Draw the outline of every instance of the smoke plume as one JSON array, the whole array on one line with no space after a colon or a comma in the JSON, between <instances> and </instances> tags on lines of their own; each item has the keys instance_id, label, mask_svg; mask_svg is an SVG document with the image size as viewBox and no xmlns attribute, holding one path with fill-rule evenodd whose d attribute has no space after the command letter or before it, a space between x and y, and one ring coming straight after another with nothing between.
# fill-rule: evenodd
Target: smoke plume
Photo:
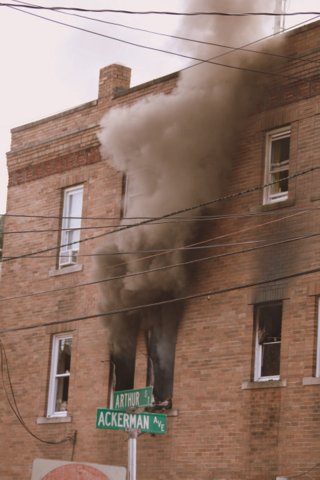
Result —
<instances>
[{"instance_id":1,"label":"smoke plume","mask_svg":"<svg viewBox=\"0 0 320 480\"><path fill-rule=\"evenodd\" d=\"M131 106L114 109L106 114L101 123L102 129L100 136L102 154L115 168L125 174L134 194L127 206L126 215L132 217L156 217L206 202L220 196L232 165L241 121L253 111L265 76L251 72L257 70L264 71L271 68L270 57L238 50L233 51L217 46L188 43L183 52L203 60L227 54L213 60L228 66L220 66L204 62L181 72L176 88L170 95L159 94L146 97ZM128 255L123 252L174 249L190 243L199 232L192 222L173 222L164 221L128 229L106 239L99 252L115 252L117 256L102 256L97 266L99 279L120 275L125 277L105 283L102 289L102 307L105 311L117 308L131 307L173 298L185 292L190 282L187 269L183 266L151 272L156 268L184 262L183 250L172 250L165 254L142 254ZM182 23L180 35L237 48L259 39L271 31L263 16L234 17L201 16L188 18ZM171 324L177 322L182 310L170 314L167 307L165 315L161 309L116 316L107 320L113 353L123 360L122 353L134 355L136 335L142 323L146 329L161 323L160 331L166 331L170 320L170 338L176 338ZM214 11L245 12L262 11L266 2L237 0L214 1ZM169 340L165 338L162 342L157 340L156 354L160 369L165 369L167 353L162 354ZM212 1L189 1L188 10L193 11L212 11ZM136 271L147 271L143 275L129 276Z\"/></svg>"}]
</instances>

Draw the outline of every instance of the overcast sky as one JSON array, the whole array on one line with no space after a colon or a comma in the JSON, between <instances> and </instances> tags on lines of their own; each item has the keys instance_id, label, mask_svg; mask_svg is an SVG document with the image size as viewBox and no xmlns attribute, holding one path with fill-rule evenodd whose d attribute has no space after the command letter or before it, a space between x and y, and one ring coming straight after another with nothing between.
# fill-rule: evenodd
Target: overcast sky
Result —
<instances>
[{"instance_id":1,"label":"overcast sky","mask_svg":"<svg viewBox=\"0 0 320 480\"><path fill-rule=\"evenodd\" d=\"M30 10L26 13L9 7L0 7L0 62L1 68L0 87L0 214L5 213L7 174L5 153L10 150L10 129L73 107L97 98L99 69L113 63L120 63L132 68L132 86L180 69L190 64L189 60L175 56L148 50L74 29L54 22L61 22L127 41L189 55L187 42L177 42L165 37L153 35L118 26L114 26L61 13L35 10ZM118 9L184 11L185 0L30 0L28 1L39 5L80 6L86 8L107 8ZM175 16L100 14L99 19L168 34L174 34L178 26L179 17ZM320 10L319 0L286 0L288 11ZM307 20L307 17L292 17L286 20L286 27ZM267 0L268 11L273 11L275 0ZM97 18L97 14L74 12L80 15ZM38 16L49 18L49 21Z\"/></svg>"}]
</instances>

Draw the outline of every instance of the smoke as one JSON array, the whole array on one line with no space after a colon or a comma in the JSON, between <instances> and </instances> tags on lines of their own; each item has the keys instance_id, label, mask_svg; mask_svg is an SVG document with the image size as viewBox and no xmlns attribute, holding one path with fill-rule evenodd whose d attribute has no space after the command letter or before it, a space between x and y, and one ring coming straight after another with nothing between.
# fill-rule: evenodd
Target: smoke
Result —
<instances>
[{"instance_id":1,"label":"smoke","mask_svg":"<svg viewBox=\"0 0 320 480\"><path fill-rule=\"evenodd\" d=\"M156 217L208 201L221 195L233 162L241 122L256 106L265 76L247 70L271 70L270 57L238 50L231 52L221 47L188 44L188 54L198 58L207 59L230 52L212 61L235 67L231 68L205 63L184 70L180 74L177 86L171 94L159 94L146 97L132 105L111 110L102 120L100 138L102 155L117 169L127 175L129 196L126 215L132 217ZM129 229L108 238L99 252L118 252L118 256L103 256L96 268L100 279L122 274L127 276L116 281L107 282L102 288L102 310L127 307L173 298L185 291L190 283L187 270L183 266L151 272L155 268L184 262L183 250L173 250L161 255L144 254L128 255L122 252L158 249L173 249L188 244L199 233L195 224L191 222L166 222L150 224ZM270 29L264 17L255 16L243 17L230 17L202 16L187 18L181 26L181 35L234 47L241 47L264 36ZM146 322L146 327L156 321L157 312L113 317L108 321L113 352L134 348L131 343L135 341L137 323ZM262 11L265 3L255 0L247 1L214 1L214 10L226 12ZM212 1L190 1L188 7L190 11L212 11ZM144 275L130 276L135 271L147 271Z\"/></svg>"}]
</instances>

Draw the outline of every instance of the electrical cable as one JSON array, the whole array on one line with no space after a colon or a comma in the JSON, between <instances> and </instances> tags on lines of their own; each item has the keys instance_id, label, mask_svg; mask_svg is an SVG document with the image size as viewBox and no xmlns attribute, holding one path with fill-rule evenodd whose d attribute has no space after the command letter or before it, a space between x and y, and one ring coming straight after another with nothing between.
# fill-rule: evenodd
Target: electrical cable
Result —
<instances>
[{"instance_id":1,"label":"electrical cable","mask_svg":"<svg viewBox=\"0 0 320 480\"><path fill-rule=\"evenodd\" d=\"M76 434L74 431L71 435L69 435L62 439L55 441L45 440L41 438L32 432L26 424L22 416L16 401L10 374L7 356L3 342L2 342L0 338L0 352L1 374L3 387L9 406L19 422L26 431L30 435L34 438L42 443L50 445L56 445L64 443L70 441L74 441ZM5 380L6 375L9 386L9 391L11 395L12 401L6 387Z\"/></svg>"},{"instance_id":2,"label":"electrical cable","mask_svg":"<svg viewBox=\"0 0 320 480\"><path fill-rule=\"evenodd\" d=\"M258 70L251 68L241 67L233 65L224 64L208 59L202 59L197 57L184 54L146 45L144 45L134 42L129 41L84 28L56 20L23 10L21 10L20 6L11 6L12 9L52 22L57 24L88 33L105 38L136 47L167 54L172 55L190 60L194 60L201 63L206 63L234 70L238 70L261 75L266 75L276 77L280 77L288 79L296 77L285 74L277 73L270 70L266 71Z\"/></svg>"},{"instance_id":3,"label":"electrical cable","mask_svg":"<svg viewBox=\"0 0 320 480\"><path fill-rule=\"evenodd\" d=\"M229 50L234 51L241 51L263 55L278 58L295 61L300 60L298 61L304 62L310 64L314 63L319 64L320 62L316 60L310 60L302 58L292 57L287 56L264 51L249 49L242 47L235 47L217 43L193 39L176 35L164 33L137 27L133 27L133 26L105 20L99 18L95 18L77 14L62 11L58 13L60 13L71 16L100 23L123 28L135 31L141 32L173 39L185 41L203 45L212 46ZM17 0L15 1L20 4L35 5L27 2ZM252 43L256 43L260 41L259 40Z\"/></svg>"},{"instance_id":4,"label":"electrical cable","mask_svg":"<svg viewBox=\"0 0 320 480\"><path fill-rule=\"evenodd\" d=\"M119 9L90 9L78 7L63 7L65 6L46 7L46 6L24 3L23 8L52 11L75 11L95 13L111 13L137 15L156 15L189 16L212 16L235 17L258 16L263 16L280 17L287 16L320 15L320 11L307 11L285 12L277 13L279 12L231 12L209 11L186 12L164 11L149 10L147 11L138 11ZM1 2L0 7L14 7L19 5L12 3Z\"/></svg>"},{"instance_id":5,"label":"electrical cable","mask_svg":"<svg viewBox=\"0 0 320 480\"><path fill-rule=\"evenodd\" d=\"M70 285L54 289L41 291L9 297L0 298L0 302L5 301L15 300L59 292L72 289L105 283L122 279L132 277L148 274L179 267L183 267L200 263L205 261L209 261L232 256L234 255L241 254L251 253L258 250L271 247L282 245L293 242L318 237L320 233L314 233L312 234L295 237L254 247L247 249L234 251L191 260L174 264L168 264L164 266L154 268L147 270L133 272L106 278L89 282L85 282L80 284Z\"/></svg>"},{"instance_id":6,"label":"electrical cable","mask_svg":"<svg viewBox=\"0 0 320 480\"><path fill-rule=\"evenodd\" d=\"M123 232L129 229L143 226L152 222L166 219L176 215L182 214L213 205L222 201L234 199L247 194L256 192L268 187L276 183L276 181L260 186L255 186L239 192L232 193L195 205L188 207L153 218L152 220L148 219L128 225L119 227L107 232L102 233L91 237L89 237L65 244L40 250L33 252L5 258L2 262L6 262L23 258L38 254L44 253L52 251L56 251L74 244L78 244L92 240L94 240L111 235L116 233ZM288 180L296 178L315 171L319 170L320 166L314 166L287 176L281 180Z\"/></svg>"},{"instance_id":7,"label":"electrical cable","mask_svg":"<svg viewBox=\"0 0 320 480\"><path fill-rule=\"evenodd\" d=\"M204 63L210 63L215 64L212 60L222 57L231 53L230 51L207 59L200 60L198 59L196 63L190 65L180 70L181 72L188 69L198 66ZM240 47L224 47L227 48L231 48L231 51L238 51L246 50L245 47L251 46L269 38L274 37L280 34L282 32L277 32L254 41ZM13 7L11 8L16 9L23 13L29 13L30 15L34 15L45 20L51 21L55 22L52 19L27 12L18 8ZM63 11L59 11L59 13L75 16L82 18L87 18L80 15L73 14ZM301 25L305 24L307 22L302 22L292 27L284 30L284 32ZM316 61L312 61L301 58L298 60L313 63L319 63ZM152 48L143 45L137 44L132 45L143 48ZM278 54L278 57L286 58L294 61L294 57L285 57ZM77 28L77 27L67 24L62 23L62 25L69 26L72 28ZM115 37L110 38L116 41L124 41ZM166 51L161 52L164 53L172 54L176 55L177 54L172 52ZM23 4L36 7L36 5L28 3ZM91 34L96 32L84 30ZM247 50L255 53L259 53L259 52L251 50ZM222 64L218 63L218 65L229 67L226 65ZM310 20L312 21L318 17L318 15ZM96 20L97 21L105 22L102 20ZM20 4L24 3L18 0ZM270 72L267 73L270 74Z\"/></svg>"},{"instance_id":8,"label":"electrical cable","mask_svg":"<svg viewBox=\"0 0 320 480\"><path fill-rule=\"evenodd\" d=\"M243 283L236 286L223 288L218 290L214 290L178 297L156 302L117 309L99 313L72 318L32 324L21 327L17 327L5 328L0 330L0 335L3 334L21 331L26 331L39 328L76 322L122 314L130 313L135 311L139 311L152 308L184 301L188 301L205 297L209 298L218 295L260 286L309 275L320 272L320 267L315 268L294 273L275 277L267 280L263 280L256 282Z\"/></svg>"},{"instance_id":9,"label":"electrical cable","mask_svg":"<svg viewBox=\"0 0 320 480\"><path fill-rule=\"evenodd\" d=\"M171 219L179 221L191 221L189 222L199 221L227 219L234 218L243 218L274 215L278 215L280 211L274 210L269 211L263 211L228 214L221 214L199 215L181 217L183 216L171 217ZM69 219L92 220L126 220L130 221L145 220L155 220L156 217L116 217L102 217L80 216L70 216L48 215L43 215L15 214L5 213L0 216L4 217L40 219ZM300 211L305 212L316 211L320 209L320 207L309 207L305 208L295 208L290 210L296 212ZM20 232L10 232L13 233L22 233ZM82 227L78 228L82 230Z\"/></svg>"}]
</instances>

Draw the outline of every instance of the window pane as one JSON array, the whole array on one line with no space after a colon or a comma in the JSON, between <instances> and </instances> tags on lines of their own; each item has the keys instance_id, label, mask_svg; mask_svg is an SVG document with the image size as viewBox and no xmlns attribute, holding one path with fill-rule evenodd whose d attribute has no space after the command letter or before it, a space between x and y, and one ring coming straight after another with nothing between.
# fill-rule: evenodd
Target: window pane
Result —
<instances>
[{"instance_id":1,"label":"window pane","mask_svg":"<svg viewBox=\"0 0 320 480\"><path fill-rule=\"evenodd\" d=\"M66 339L60 339L59 342L58 351L58 355L57 374L63 374L68 373L70 372L71 358L71 352L72 340L73 339L70 338Z\"/></svg>"},{"instance_id":2,"label":"window pane","mask_svg":"<svg viewBox=\"0 0 320 480\"><path fill-rule=\"evenodd\" d=\"M264 306L259 308L259 342L260 344L272 341L281 341L281 327L282 307L281 303L274 305L270 305Z\"/></svg>"},{"instance_id":3,"label":"window pane","mask_svg":"<svg viewBox=\"0 0 320 480\"><path fill-rule=\"evenodd\" d=\"M83 198L83 185L76 187L64 190L62 227L61 238L61 245L59 262L60 266L65 266L76 263L77 259L75 253L79 252L80 244L79 245L80 238L80 234Z\"/></svg>"},{"instance_id":4,"label":"window pane","mask_svg":"<svg viewBox=\"0 0 320 480\"><path fill-rule=\"evenodd\" d=\"M69 376L65 376L67 377L61 377L57 378L57 386L55 408L55 412L60 412L67 411L68 394L69 386Z\"/></svg>"},{"instance_id":5,"label":"window pane","mask_svg":"<svg viewBox=\"0 0 320 480\"><path fill-rule=\"evenodd\" d=\"M69 198L68 219L68 227L71 228L80 228L81 224L82 204L82 189L77 191L69 193Z\"/></svg>"},{"instance_id":6,"label":"window pane","mask_svg":"<svg viewBox=\"0 0 320 480\"><path fill-rule=\"evenodd\" d=\"M287 192L288 190L288 178L289 172L286 168L286 170L276 172L271 175L271 184L272 182L271 189L271 193L273 194Z\"/></svg>"},{"instance_id":7,"label":"window pane","mask_svg":"<svg viewBox=\"0 0 320 480\"><path fill-rule=\"evenodd\" d=\"M276 168L281 166L289 161L290 140L290 136L285 138L274 140L272 141L271 154L271 168Z\"/></svg>"},{"instance_id":8,"label":"window pane","mask_svg":"<svg viewBox=\"0 0 320 480\"><path fill-rule=\"evenodd\" d=\"M282 303L274 303L257 307L257 341L256 346L257 350L256 355L256 363L255 377L258 379L265 377L279 377L280 373L280 361L281 339L282 307Z\"/></svg>"},{"instance_id":9,"label":"window pane","mask_svg":"<svg viewBox=\"0 0 320 480\"><path fill-rule=\"evenodd\" d=\"M280 374L280 342L273 343L263 344L262 349L262 355L261 376L264 377L271 376L275 376Z\"/></svg>"}]
</instances>

